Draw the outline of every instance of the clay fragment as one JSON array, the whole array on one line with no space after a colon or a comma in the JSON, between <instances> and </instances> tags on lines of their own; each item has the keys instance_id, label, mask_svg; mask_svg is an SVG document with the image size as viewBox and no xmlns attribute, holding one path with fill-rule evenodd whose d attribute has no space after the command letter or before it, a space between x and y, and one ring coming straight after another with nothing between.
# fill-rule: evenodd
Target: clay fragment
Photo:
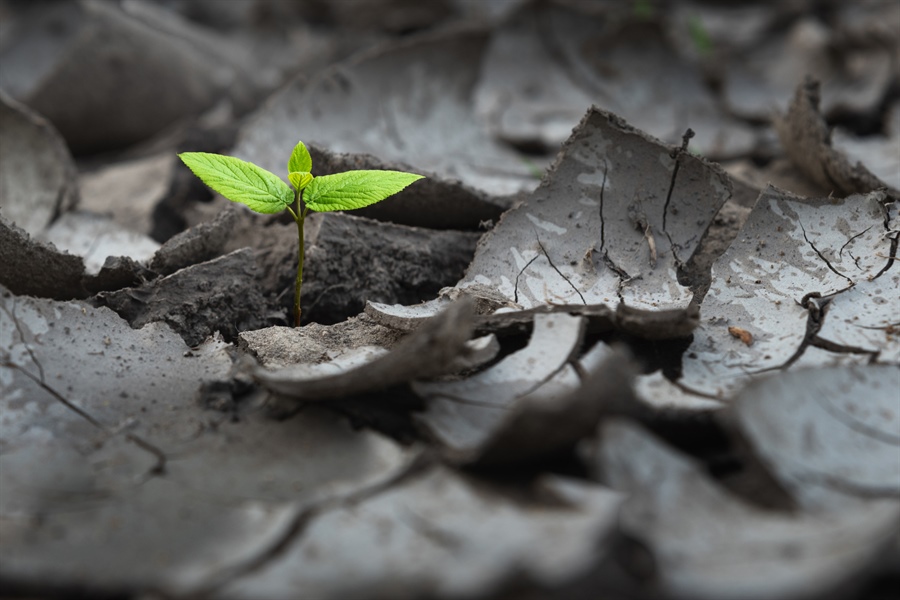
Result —
<instances>
[{"instance_id":1,"label":"clay fragment","mask_svg":"<svg viewBox=\"0 0 900 600\"><path fill-rule=\"evenodd\" d=\"M707 600L760 600L772 598L798 600L819 597L843 586L853 586L895 543L900 515L900 504L888 501L852 506L829 512L779 512L758 508L717 485L701 466L630 421L622 419L604 422L593 458L597 474L618 491L629 494L618 521L624 532L643 542L654 557L656 590L663 589L667 598Z\"/></svg>"},{"instance_id":2,"label":"clay fragment","mask_svg":"<svg viewBox=\"0 0 900 600\"><path fill-rule=\"evenodd\" d=\"M56 126L75 153L92 152L124 146L145 139L186 116L196 116L224 95L238 101L247 101L250 90L237 62L231 61L223 40L213 47L198 42L207 38L201 31L185 20L170 28L165 25L174 19L159 18L158 11L148 7L143 14L133 14L118 4L81 0L22 11L16 33L3 48L0 57L4 65L0 78L0 83L9 94L38 111Z\"/></svg>"},{"instance_id":3,"label":"clay fragment","mask_svg":"<svg viewBox=\"0 0 900 600\"><path fill-rule=\"evenodd\" d=\"M545 590L585 575L614 547L616 518L624 497L606 488L572 478L544 474L528 485L511 489L469 476L439 464L413 474L378 493L322 510L305 524L303 535L290 539L280 552L240 578L230 581L217 597L229 600L245 599L278 600L294 595L301 588L309 597L330 600L361 597L398 598L427 597L444 600L498 596L508 589Z\"/></svg>"},{"instance_id":4,"label":"clay fragment","mask_svg":"<svg viewBox=\"0 0 900 600\"><path fill-rule=\"evenodd\" d=\"M755 451L801 506L812 511L842 511L849 505L893 499L900 508L900 438L896 426L898 414L897 389L900 377L896 366L876 365L853 365L845 367L798 370L765 379L747 387L735 400L731 413Z\"/></svg>"},{"instance_id":5,"label":"clay fragment","mask_svg":"<svg viewBox=\"0 0 900 600\"><path fill-rule=\"evenodd\" d=\"M37 235L44 231L61 212L68 210L78 202L79 197L76 167L67 146L59 133L44 117L10 97L4 90L0 88L0 209L4 216L31 235Z\"/></svg>"},{"instance_id":6,"label":"clay fragment","mask_svg":"<svg viewBox=\"0 0 900 600\"><path fill-rule=\"evenodd\" d=\"M839 196L846 196L857 193L863 194L887 187L895 198L900 198L900 190L890 188L861 163L851 164L845 155L832 147L830 131L819 109L821 98L819 81L809 79L797 87L786 115L777 115L774 124L782 144L795 166L817 184Z\"/></svg>"},{"instance_id":7,"label":"clay fragment","mask_svg":"<svg viewBox=\"0 0 900 600\"><path fill-rule=\"evenodd\" d=\"M366 312L384 325L403 327L434 314L454 295L470 295L479 300L479 331L491 331L490 319L497 319L497 330L515 323L514 311L559 311L593 315L601 328L617 327L628 333L654 340L686 337L695 329L699 319L690 288L679 281L678 271L692 259L720 207L730 195L730 181L718 167L686 151L692 132L685 132L681 147L671 148L624 122L615 115L592 106L567 141L554 166L534 193L508 212L498 224L481 239L463 279L440 297L416 306L390 306L372 302ZM525 313L523 321L531 321L531 313Z\"/></svg>"},{"instance_id":8,"label":"clay fragment","mask_svg":"<svg viewBox=\"0 0 900 600\"><path fill-rule=\"evenodd\" d=\"M237 219L242 215L242 211L238 211L235 207L228 207L217 215L213 221L199 224L172 237L157 251L149 262L149 268L162 275L168 275L182 268L209 260L221 255L228 241Z\"/></svg>"},{"instance_id":9,"label":"clay fragment","mask_svg":"<svg viewBox=\"0 0 900 600\"><path fill-rule=\"evenodd\" d=\"M87 294L81 282L86 268L81 257L58 251L54 246L37 241L26 232L8 221L4 216L0 214L0 263L3 267L0 271L0 284L6 287L15 294L61 299L84 298Z\"/></svg>"},{"instance_id":10,"label":"clay fragment","mask_svg":"<svg viewBox=\"0 0 900 600\"><path fill-rule=\"evenodd\" d=\"M106 597L114 590L156 590L168 597L187 597L257 558L284 538L300 515L310 507L380 485L402 472L417 453L375 433L356 430L334 413L309 409L289 420L273 421L260 407L258 395L243 395L240 405L217 411L197 398L208 384L229 385L233 349L218 338L191 349L166 324L152 323L136 331L112 311L86 304L17 297L0 287L0 516L5 526L0 537L4 583L19 582L51 589L83 589L92 597ZM166 559L148 561L148 554Z\"/></svg>"},{"instance_id":11,"label":"clay fragment","mask_svg":"<svg viewBox=\"0 0 900 600\"><path fill-rule=\"evenodd\" d=\"M337 322L363 311L367 300L413 303L432 296L443 287L461 276L470 260L480 237L478 233L447 230L439 231L382 222L343 213L318 213L307 218L307 254L308 266L305 270L304 296L310 301L310 317L321 323Z\"/></svg>"},{"instance_id":12,"label":"clay fragment","mask_svg":"<svg viewBox=\"0 0 900 600\"><path fill-rule=\"evenodd\" d=\"M703 301L703 316L683 359L681 385L702 397L726 400L750 380L770 372L802 366L821 366L874 360L894 365L900 363L900 340L890 329L896 320L895 300L900 284L895 268L897 218L900 202L889 202L884 191L842 198L802 198L771 187L760 196L739 235L712 267L712 284Z\"/></svg>"},{"instance_id":13,"label":"clay fragment","mask_svg":"<svg viewBox=\"0 0 900 600\"><path fill-rule=\"evenodd\" d=\"M95 305L111 307L137 329L151 322L165 322L181 335L189 346L195 346L217 331L221 332L229 339L234 339L239 331L266 326L274 311L260 290L256 278L256 259L252 249L243 249L204 263L200 263L136 287L98 294L94 299Z\"/></svg>"},{"instance_id":14,"label":"clay fragment","mask_svg":"<svg viewBox=\"0 0 900 600\"><path fill-rule=\"evenodd\" d=\"M433 377L445 374L460 366L453 361L464 353L473 329L471 303L463 301L454 304L411 334L390 350L374 346L363 346L354 349L340 360L316 364L307 363L273 370L259 368L254 371L255 378L268 389L286 397L299 400L329 400L372 391L378 391L421 377Z\"/></svg>"}]
</instances>

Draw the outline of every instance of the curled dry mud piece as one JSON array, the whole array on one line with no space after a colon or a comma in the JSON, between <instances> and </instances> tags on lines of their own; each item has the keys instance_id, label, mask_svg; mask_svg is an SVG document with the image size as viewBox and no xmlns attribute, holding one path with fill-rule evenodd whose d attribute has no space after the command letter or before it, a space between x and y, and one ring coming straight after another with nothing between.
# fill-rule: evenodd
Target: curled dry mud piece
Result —
<instances>
[{"instance_id":1,"label":"curled dry mud piece","mask_svg":"<svg viewBox=\"0 0 900 600\"><path fill-rule=\"evenodd\" d=\"M104 596L121 589L156 589L179 597L252 560L290 535L310 507L380 485L405 469L416 454L374 433L355 431L337 415L311 410L279 424L266 417L252 397L242 401L239 413L212 411L194 399L205 384L230 381L230 348L215 338L192 350L167 326L156 322L136 331L110 310L80 303L16 297L0 288L0 434L0 512L5 526L0 541L5 584L39 579L51 589L83 585L90 595ZM165 560L146 561L148 555L169 557Z\"/></svg>"},{"instance_id":2,"label":"curled dry mud piece","mask_svg":"<svg viewBox=\"0 0 900 600\"><path fill-rule=\"evenodd\" d=\"M797 87L786 115L777 115L774 122L780 140L792 162L808 177L820 186L838 196L869 192L889 187L861 163L851 164L845 155L832 146L830 129L819 111L820 99L820 84L817 80L809 79ZM900 190L891 188L890 192L894 198L900 198Z\"/></svg>"},{"instance_id":3,"label":"curled dry mud piece","mask_svg":"<svg viewBox=\"0 0 900 600\"><path fill-rule=\"evenodd\" d=\"M730 181L721 169L685 151L691 134L686 134L681 148L670 148L628 125L613 114L592 107L566 143L557 162L537 190L521 204L505 213L500 223L480 240L474 259L453 293L480 296L486 314L502 315L511 311L558 305L607 306L609 321L637 334L659 339L688 336L697 322L696 309L691 307L692 292L678 281L678 271L696 251L714 216L730 194ZM393 307L370 303L367 314L385 324L430 316L448 301L441 298L417 307Z\"/></svg>"},{"instance_id":4,"label":"curled dry mud piece","mask_svg":"<svg viewBox=\"0 0 900 600\"><path fill-rule=\"evenodd\" d=\"M10 222L0 213L0 263L3 267L0 271L0 285L5 286L15 294L62 299L82 298L88 295L83 284L85 269L84 260L80 257L58 251L54 246L40 242L34 239L25 231Z\"/></svg>"},{"instance_id":5,"label":"curled dry mud piece","mask_svg":"<svg viewBox=\"0 0 900 600\"><path fill-rule=\"evenodd\" d=\"M773 107L779 105L791 93L800 78L807 74L825 82L824 112L828 119L842 113L860 115L877 111L878 105L889 92L892 80L896 78L896 36L880 34L870 31L857 36L857 41L849 40L840 30L849 26L855 20L852 14L860 5L834 5L835 13L823 20L807 11L794 11L785 5L777 8L785 11L780 17L760 6L734 6L734 12L740 14L742 9L767 11L765 29L730 52L732 59L723 69L722 94L727 105L735 114L757 121L768 121ZM883 3L886 15L876 16L878 9L871 6L863 18L880 24L895 23L898 16L896 10L890 3ZM748 17L741 14L741 20L746 22ZM728 43L737 39L731 34Z\"/></svg>"},{"instance_id":6,"label":"curled dry mud piece","mask_svg":"<svg viewBox=\"0 0 900 600\"><path fill-rule=\"evenodd\" d=\"M575 305L571 304L543 305L528 309L503 311L496 309L517 307L501 294L492 291L486 286L474 284L463 288L445 288L437 300L427 303L427 307L390 305L374 302L367 302L365 312L371 319L387 327L401 331L413 331L430 317L431 311L450 304L457 298L470 298L475 304L475 333L503 335L530 331L537 315L560 314L578 315L587 319L587 330L593 334L616 330L650 340L678 339L689 337L699 322L699 308L693 303L682 309L653 310L634 308L621 304L614 310L604 304Z\"/></svg>"},{"instance_id":7,"label":"curled dry mud piece","mask_svg":"<svg viewBox=\"0 0 900 600\"><path fill-rule=\"evenodd\" d=\"M478 457L491 437L501 427L517 403L528 404L528 396L535 396L534 403L547 402L546 397L572 391L578 387L577 373L569 363L579 349L583 338L585 322L583 318L564 314L536 315L533 333L527 347L506 357L488 369L461 380L442 382L419 382L413 384L413 390L427 400L427 411L417 418L456 461L469 462Z\"/></svg>"},{"instance_id":8,"label":"curled dry mud piece","mask_svg":"<svg viewBox=\"0 0 900 600\"><path fill-rule=\"evenodd\" d=\"M376 347L358 348L344 357L343 364L302 364L275 370L255 369L254 376L265 388L284 396L300 400L322 400L333 399L371 391L377 391L421 377L428 378L448 373L459 366L454 360L464 354L473 331L472 306L469 301L459 301L426 323L389 351Z\"/></svg>"},{"instance_id":9,"label":"curled dry mud piece","mask_svg":"<svg viewBox=\"0 0 900 600\"><path fill-rule=\"evenodd\" d=\"M212 221L201 223L178 234L167 240L157 251L149 262L149 268L162 275L169 275L183 268L218 257L222 254L238 219L245 216L246 211L240 211L237 207L229 206L215 217Z\"/></svg>"},{"instance_id":10,"label":"curled dry mud piece","mask_svg":"<svg viewBox=\"0 0 900 600\"><path fill-rule=\"evenodd\" d=\"M869 502L879 498L893 498L900 507L900 436L897 429L900 374L896 366L878 365L855 365L826 369L805 369L770 377L749 386L735 399L732 415L757 453L803 508L811 510L841 510L844 506Z\"/></svg>"},{"instance_id":11,"label":"curled dry mud piece","mask_svg":"<svg viewBox=\"0 0 900 600\"><path fill-rule=\"evenodd\" d=\"M258 328L269 324L268 316L276 312L258 288L256 277L256 258L253 250L245 248L218 258L190 266L165 277L146 282L139 286L101 293L94 298L95 305L110 307L137 328L153 322L166 322L184 338L188 345L195 346L217 331L233 339L239 331Z\"/></svg>"},{"instance_id":12,"label":"curled dry mud piece","mask_svg":"<svg viewBox=\"0 0 900 600\"><path fill-rule=\"evenodd\" d=\"M12 96L34 108L53 122L75 152L88 152L120 147L146 138L181 118L198 114L225 96L237 101L247 101L250 94L247 83L249 68L242 74L223 39L214 47L197 41L209 37L188 21L181 21L173 28L130 14L120 6L92 0L80 0L21 12L20 21L2 50L3 72L0 82ZM65 23L63 29L54 24Z\"/></svg>"},{"instance_id":13,"label":"curled dry mud piece","mask_svg":"<svg viewBox=\"0 0 900 600\"><path fill-rule=\"evenodd\" d=\"M703 318L683 359L683 376L678 383L699 395L725 400L755 375L796 366L875 361L900 365L900 338L896 331L896 298L900 283L900 273L896 267L899 202L889 202L883 191L841 199L803 199L772 188L761 195L738 237L713 266L713 281L703 303ZM735 326L752 335L753 345L748 345L728 331Z\"/></svg>"},{"instance_id":14,"label":"curled dry mud piece","mask_svg":"<svg viewBox=\"0 0 900 600\"><path fill-rule=\"evenodd\" d=\"M108 216L79 211L68 211L63 214L48 228L37 237L42 241L48 242L60 250L82 257L87 275L91 276L98 275L109 257L126 257L142 262L150 259L159 248L159 244L147 236L124 228Z\"/></svg>"},{"instance_id":15,"label":"curled dry mud piece","mask_svg":"<svg viewBox=\"0 0 900 600\"><path fill-rule=\"evenodd\" d=\"M427 409L417 419L441 447L445 458L454 463L500 464L520 461L548 455L571 446L594 429L603 412L619 404L617 397L629 393L631 367L627 358L600 341L582 358L577 359L585 328L585 318L559 313L534 316L534 331L526 348L507 356L489 368L467 378L442 382L415 382L412 389L427 401Z\"/></svg>"},{"instance_id":16,"label":"curled dry mud piece","mask_svg":"<svg viewBox=\"0 0 900 600\"><path fill-rule=\"evenodd\" d=\"M613 543L616 520L623 497L605 488L582 481L546 474L525 489L509 493L502 488L438 465L401 480L389 488L352 502L344 502L316 515L265 564L217 591L217 598L274 600L292 596L300 589L310 598L336 599L355 597L400 598L462 598L491 597L508 589L548 589L586 573L606 554Z\"/></svg>"},{"instance_id":17,"label":"curled dry mud piece","mask_svg":"<svg viewBox=\"0 0 900 600\"><path fill-rule=\"evenodd\" d=\"M642 541L652 551L656 568L653 591L663 590L667 597L689 600L759 600L775 598L786 600L814 598L859 581L881 553L888 552L895 543L900 517L900 503L888 500L847 507L835 512L780 513L756 508L718 487L701 468L628 420L610 420L602 426L599 443L593 458L599 476L617 490L630 496L620 512L620 525L624 532ZM775 421L783 411L778 407L771 416ZM799 430L792 430L792 437L801 438ZM783 397L770 396L775 403ZM822 370L809 373L819 377Z\"/></svg>"},{"instance_id":18,"label":"curled dry mud piece","mask_svg":"<svg viewBox=\"0 0 900 600\"><path fill-rule=\"evenodd\" d=\"M60 213L69 209L78 202L77 171L71 155L62 138L54 127L41 116L13 99L0 88L0 187L0 209L5 217L31 235L37 235L47 228Z\"/></svg>"},{"instance_id":19,"label":"curled dry mud piece","mask_svg":"<svg viewBox=\"0 0 900 600\"><path fill-rule=\"evenodd\" d=\"M565 140L588 106L597 102L641 129L669 143L677 143L684 128L691 127L699 133L693 149L707 157L722 158L748 153L756 143L752 129L729 115L717 101L696 61L686 60L677 43L664 33L653 19L640 18L623 5L611 4L591 10L590 3L528 2L492 32L491 41L481 60L483 67L473 98L476 114L498 138L518 148L554 149Z\"/></svg>"}]
</instances>

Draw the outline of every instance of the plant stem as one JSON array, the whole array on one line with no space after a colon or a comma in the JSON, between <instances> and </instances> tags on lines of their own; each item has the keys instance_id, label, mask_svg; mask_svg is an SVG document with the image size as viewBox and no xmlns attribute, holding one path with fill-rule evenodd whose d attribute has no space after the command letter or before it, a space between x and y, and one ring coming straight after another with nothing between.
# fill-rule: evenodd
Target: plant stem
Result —
<instances>
[{"instance_id":1,"label":"plant stem","mask_svg":"<svg viewBox=\"0 0 900 600\"><path fill-rule=\"evenodd\" d=\"M297 273L295 282L294 315L295 327L299 327L301 322L301 294L303 270L305 255L304 232L304 222L308 212L308 208L300 209L300 198L303 192L297 191L295 195L297 205L296 212L289 206L287 208L297 224L298 232L298 262Z\"/></svg>"}]
</instances>

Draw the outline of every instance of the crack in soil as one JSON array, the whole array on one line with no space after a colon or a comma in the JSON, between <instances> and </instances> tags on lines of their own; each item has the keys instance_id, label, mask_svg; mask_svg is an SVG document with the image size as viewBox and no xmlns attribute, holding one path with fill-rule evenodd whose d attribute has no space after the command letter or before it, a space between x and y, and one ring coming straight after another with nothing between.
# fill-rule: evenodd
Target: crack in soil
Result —
<instances>
[{"instance_id":1,"label":"crack in soil","mask_svg":"<svg viewBox=\"0 0 900 600\"><path fill-rule=\"evenodd\" d=\"M871 350L860 347L837 343L819 336L818 332L824 323L827 302L822 308L821 322L818 329L810 335L808 328L807 337L804 341L809 345L831 352L846 354L857 354L870 355L869 363L876 363L882 350ZM801 222L798 220L805 239L810 246L828 266L834 272L851 282L849 286L830 295L829 301L840 294L847 291L855 286L855 282L837 271L808 238ZM891 239L890 255L884 266L869 281L874 281L890 269L896 257L898 242L900 235L895 235ZM852 241L870 230L872 225L861 232L851 237L841 248L839 254L843 253L844 248ZM889 229L888 216L885 211L885 221L886 237L892 233ZM800 301L802 306L814 295L808 294ZM870 329L885 329L882 327L870 327ZM854 256L854 262L859 261Z\"/></svg>"},{"instance_id":2,"label":"crack in soil","mask_svg":"<svg viewBox=\"0 0 900 600\"><path fill-rule=\"evenodd\" d=\"M555 272L566 281L571 288L579 295L583 305L587 305L584 297L575 285L559 270L550 257L541 241L536 231L534 232L539 246L545 257L547 258L548 262Z\"/></svg>"},{"instance_id":3,"label":"crack in soil","mask_svg":"<svg viewBox=\"0 0 900 600\"><path fill-rule=\"evenodd\" d=\"M872 277L872 280L879 278L891 268L898 258L898 245L900 245L900 232L891 237L891 245L889 251L889 255L883 258L887 259L884 267ZM886 235L890 235L889 231Z\"/></svg>"},{"instance_id":4,"label":"crack in soil","mask_svg":"<svg viewBox=\"0 0 900 600\"><path fill-rule=\"evenodd\" d=\"M309 526L318 516L329 511L363 502L391 489L423 473L435 461L430 452L422 452L396 473L384 480L341 497L326 498L300 510L287 525L281 535L272 545L240 564L225 568L217 574L213 575L190 596L196 599L214 597L222 588L264 568L287 553L290 547L296 543L300 543Z\"/></svg>"},{"instance_id":5,"label":"crack in soil","mask_svg":"<svg viewBox=\"0 0 900 600\"><path fill-rule=\"evenodd\" d=\"M565 362L548 374L534 383L531 387L527 388L522 392L515 395L512 402L505 405L501 405L464 398L453 394L437 394L436 397L460 404L503 410L510 410L518 400L535 392L547 383L567 366L571 364L576 370L577 375L580 366L575 358L571 358Z\"/></svg>"},{"instance_id":6,"label":"crack in soil","mask_svg":"<svg viewBox=\"0 0 900 600\"><path fill-rule=\"evenodd\" d=\"M520 277L524 272L540 255L535 255L532 259L527 262L519 272L516 277L515 283L514 294L514 303L519 304L518 300L518 296L519 282Z\"/></svg>"},{"instance_id":7,"label":"crack in soil","mask_svg":"<svg viewBox=\"0 0 900 600\"><path fill-rule=\"evenodd\" d=\"M814 340L824 324L824 320L827 308L831 301L831 297L823 297L820 292L809 292L800 300L800 306L808 311L805 335L792 355L782 364L755 371L746 371L750 375L756 375L769 372L787 369L802 357L808 347L812 345ZM813 301L821 299L821 304Z\"/></svg>"},{"instance_id":8,"label":"crack in soil","mask_svg":"<svg viewBox=\"0 0 900 600\"><path fill-rule=\"evenodd\" d=\"M604 169L599 198L600 235L600 245L601 255L606 254L605 243L605 222L604 217L605 187L607 182L608 168L608 162L606 158L603 159Z\"/></svg>"},{"instance_id":9,"label":"crack in soil","mask_svg":"<svg viewBox=\"0 0 900 600\"><path fill-rule=\"evenodd\" d=\"M619 282L616 289L616 293L621 303L625 301L622 295L622 286L633 278L624 269L618 266L610 256L606 248L605 225L604 211L605 203L605 189L607 181L609 167L607 159L604 157L603 162L604 168L601 186L598 211L600 220L600 255L603 263L619 277Z\"/></svg>"},{"instance_id":10,"label":"crack in soil","mask_svg":"<svg viewBox=\"0 0 900 600\"><path fill-rule=\"evenodd\" d=\"M850 238L843 244L839 250L838 256L842 257L845 248L856 239L871 230L874 225L872 225L855 235ZM848 251L848 256L852 257L858 268L858 258L854 257L852 253Z\"/></svg>"},{"instance_id":11,"label":"crack in soil","mask_svg":"<svg viewBox=\"0 0 900 600\"><path fill-rule=\"evenodd\" d=\"M0 306L10 317L28 354L38 371L39 375L30 372L21 365L12 362L10 358L4 357L1 364L6 367L15 369L33 381L60 403L96 428L106 434L108 440L117 436L121 432L109 428L86 411L69 400L51 386L46 383L44 369L28 343L20 322L15 313L15 301L14 299L12 310L8 310L5 306ZM125 433L124 438L155 457L156 462L148 472L148 477L162 475L166 472L167 457L163 451L151 443L132 433Z\"/></svg>"},{"instance_id":12,"label":"crack in soil","mask_svg":"<svg viewBox=\"0 0 900 600\"><path fill-rule=\"evenodd\" d=\"M809 238L802 221L797 220L805 241L822 260L832 272L849 282L849 286L825 296L818 292L812 292L805 294L798 304L809 311L805 335L795 352L781 365L750 372L748 374L758 374L778 370L785 370L802 357L806 350L810 346L834 353L869 355L869 364L877 362L881 350L870 350L865 348L836 343L818 335L824 325L830 302L839 295L855 287L856 282L838 271ZM884 267L868 280L873 281L888 271L895 262L900 234L892 236L890 252ZM840 255L849 243L871 229L870 227L853 236L840 248ZM887 214L885 214L885 236L891 234L887 220ZM822 303L812 301L818 298Z\"/></svg>"},{"instance_id":13,"label":"crack in soil","mask_svg":"<svg viewBox=\"0 0 900 600\"><path fill-rule=\"evenodd\" d=\"M463 547L464 543L460 538L449 531L440 528L432 523L427 519L403 504L400 518L397 522L405 525L411 530L420 536L432 542L437 546L445 549L454 554L458 554Z\"/></svg>"},{"instance_id":14,"label":"crack in soil","mask_svg":"<svg viewBox=\"0 0 900 600\"><path fill-rule=\"evenodd\" d=\"M622 290L625 285L633 279L625 270L617 265L614 260L609 257L608 253L604 250L602 257L604 262L619 278L619 282L615 290L621 304L625 302L622 291Z\"/></svg>"},{"instance_id":15,"label":"crack in soil","mask_svg":"<svg viewBox=\"0 0 900 600\"><path fill-rule=\"evenodd\" d=\"M815 334L810 341L810 345L831 352L845 354L862 354L870 356L870 363L876 362L881 352L880 350L870 350L860 347L841 344L825 339Z\"/></svg>"},{"instance_id":16,"label":"crack in soil","mask_svg":"<svg viewBox=\"0 0 900 600\"><path fill-rule=\"evenodd\" d=\"M804 226L801 220L799 218L797 222L801 229L804 239L807 243L832 272L849 282L849 287L839 291L845 291L856 284L850 277L849 277L839 272L808 237Z\"/></svg>"},{"instance_id":17,"label":"crack in soil","mask_svg":"<svg viewBox=\"0 0 900 600\"><path fill-rule=\"evenodd\" d=\"M682 136L682 144L680 148L675 149L671 156L675 161L666 198L664 205L662 224L663 232L668 239L673 257L680 268L681 264L675 251L676 246L673 241L667 229L667 218L676 180L680 167L680 159L687 151L690 140L695 136L694 130L688 128Z\"/></svg>"},{"instance_id":18,"label":"crack in soil","mask_svg":"<svg viewBox=\"0 0 900 600\"><path fill-rule=\"evenodd\" d=\"M820 406L831 416L850 429L878 441L893 445L900 445L900 435L893 435L885 431L880 430L860 422L844 411L826 401L820 403Z\"/></svg>"}]
</instances>

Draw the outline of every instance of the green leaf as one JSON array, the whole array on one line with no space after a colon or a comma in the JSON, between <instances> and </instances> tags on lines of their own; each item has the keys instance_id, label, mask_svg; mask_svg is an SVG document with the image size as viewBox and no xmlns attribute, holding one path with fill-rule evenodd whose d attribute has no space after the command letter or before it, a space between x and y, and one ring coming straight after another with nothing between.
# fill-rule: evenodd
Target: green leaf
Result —
<instances>
[{"instance_id":1,"label":"green leaf","mask_svg":"<svg viewBox=\"0 0 900 600\"><path fill-rule=\"evenodd\" d=\"M312 168L312 159L305 145L302 141L299 141L293 150L288 163L288 172L291 173L298 172L302 173L307 172L311 172Z\"/></svg>"},{"instance_id":2,"label":"green leaf","mask_svg":"<svg viewBox=\"0 0 900 600\"><path fill-rule=\"evenodd\" d=\"M294 192L276 175L251 163L232 157L209 153L193 152L187 152L178 154L182 161L208 186L228 199L248 206L253 211L266 214L272 214L280 212L293 202Z\"/></svg>"},{"instance_id":3,"label":"green leaf","mask_svg":"<svg viewBox=\"0 0 900 600\"><path fill-rule=\"evenodd\" d=\"M701 19L696 16L689 18L688 25L689 33L692 40L698 53L703 56L709 55L713 49L713 42Z\"/></svg>"},{"instance_id":4,"label":"green leaf","mask_svg":"<svg viewBox=\"0 0 900 600\"><path fill-rule=\"evenodd\" d=\"M289 180L296 190L303 190L313 179L312 173L307 172L289 172Z\"/></svg>"},{"instance_id":5,"label":"green leaf","mask_svg":"<svg viewBox=\"0 0 900 600\"><path fill-rule=\"evenodd\" d=\"M419 175L395 171L369 170L357 170L315 177L304 191L303 200L308 209L320 212L357 209L376 203L402 190L412 183L424 177Z\"/></svg>"}]
</instances>

